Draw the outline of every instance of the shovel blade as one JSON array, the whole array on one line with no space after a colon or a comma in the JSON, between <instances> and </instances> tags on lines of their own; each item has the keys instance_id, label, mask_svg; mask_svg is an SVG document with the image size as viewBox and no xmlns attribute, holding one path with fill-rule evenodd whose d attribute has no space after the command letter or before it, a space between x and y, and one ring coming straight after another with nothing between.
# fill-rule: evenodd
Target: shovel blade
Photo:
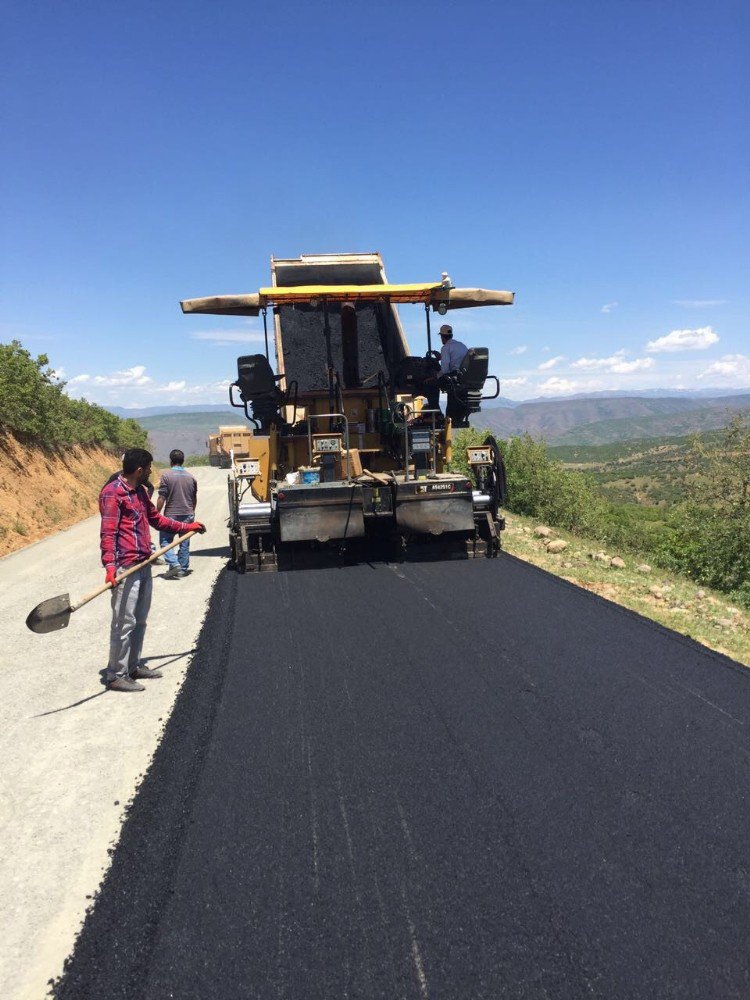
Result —
<instances>
[{"instance_id":1,"label":"shovel blade","mask_svg":"<svg viewBox=\"0 0 750 1000\"><path fill-rule=\"evenodd\" d=\"M38 634L42 634L60 630L68 626L72 609L68 593L43 601L27 615L26 624L29 629Z\"/></svg>"}]
</instances>

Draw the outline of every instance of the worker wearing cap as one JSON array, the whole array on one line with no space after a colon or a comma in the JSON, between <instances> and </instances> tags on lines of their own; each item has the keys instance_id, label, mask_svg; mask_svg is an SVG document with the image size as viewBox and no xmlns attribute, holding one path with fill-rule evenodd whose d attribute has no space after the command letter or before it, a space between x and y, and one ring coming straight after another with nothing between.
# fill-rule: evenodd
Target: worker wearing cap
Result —
<instances>
[{"instance_id":1,"label":"worker wearing cap","mask_svg":"<svg viewBox=\"0 0 750 1000\"><path fill-rule=\"evenodd\" d=\"M446 375L457 370L468 351L467 346L461 342L453 339L453 331L451 326L447 324L443 324L440 328L439 333L442 343L440 355L440 375Z\"/></svg>"},{"instance_id":2,"label":"worker wearing cap","mask_svg":"<svg viewBox=\"0 0 750 1000\"><path fill-rule=\"evenodd\" d=\"M453 331L451 325L444 324L440 327L439 334L442 344L440 355L440 375L426 380L425 387L429 409L439 409L439 388L447 389L447 381L444 377L457 370L468 351L467 346L461 342L453 339ZM451 416L450 411L446 415ZM450 396L448 401L450 405Z\"/></svg>"}]
</instances>

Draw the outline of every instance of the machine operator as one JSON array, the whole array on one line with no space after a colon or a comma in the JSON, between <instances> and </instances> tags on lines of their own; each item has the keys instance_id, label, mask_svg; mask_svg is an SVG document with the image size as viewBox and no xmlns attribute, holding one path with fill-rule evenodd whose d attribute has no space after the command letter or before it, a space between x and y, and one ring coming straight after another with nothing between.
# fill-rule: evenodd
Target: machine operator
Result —
<instances>
[{"instance_id":1,"label":"machine operator","mask_svg":"<svg viewBox=\"0 0 750 1000\"><path fill-rule=\"evenodd\" d=\"M440 354L440 372L441 376L457 370L468 351L467 346L461 342L453 339L453 331L451 325L444 324L440 327L439 334L442 342L442 346Z\"/></svg>"},{"instance_id":2,"label":"machine operator","mask_svg":"<svg viewBox=\"0 0 750 1000\"><path fill-rule=\"evenodd\" d=\"M453 331L451 325L444 324L440 327L439 334L442 344L440 355L440 375L425 380L425 392L429 409L439 409L439 390L448 388L446 376L458 369L468 351L467 346L461 342L453 339ZM451 395L449 393L446 408L446 415L452 417Z\"/></svg>"}]
</instances>

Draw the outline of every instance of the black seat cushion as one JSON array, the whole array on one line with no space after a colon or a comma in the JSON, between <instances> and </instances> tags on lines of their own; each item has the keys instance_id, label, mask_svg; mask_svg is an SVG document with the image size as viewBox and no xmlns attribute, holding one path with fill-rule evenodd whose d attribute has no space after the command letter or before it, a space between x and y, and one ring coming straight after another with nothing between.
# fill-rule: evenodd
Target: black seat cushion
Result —
<instances>
[{"instance_id":1,"label":"black seat cushion","mask_svg":"<svg viewBox=\"0 0 750 1000\"><path fill-rule=\"evenodd\" d=\"M468 349L457 370L456 386L459 391L481 392L488 373L489 349L482 347Z\"/></svg>"},{"instance_id":2,"label":"black seat cushion","mask_svg":"<svg viewBox=\"0 0 750 1000\"><path fill-rule=\"evenodd\" d=\"M262 353L239 357L237 362L238 374L237 384L240 389L241 398L246 402L261 396L280 394L273 371L267 358Z\"/></svg>"}]
</instances>

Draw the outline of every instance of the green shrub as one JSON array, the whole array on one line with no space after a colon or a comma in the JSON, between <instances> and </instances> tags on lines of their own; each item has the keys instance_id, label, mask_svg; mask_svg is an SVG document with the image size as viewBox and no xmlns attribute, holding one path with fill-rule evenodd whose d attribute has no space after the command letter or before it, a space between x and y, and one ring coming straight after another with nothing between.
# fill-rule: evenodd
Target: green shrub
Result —
<instances>
[{"instance_id":1,"label":"green shrub","mask_svg":"<svg viewBox=\"0 0 750 1000\"><path fill-rule=\"evenodd\" d=\"M119 418L102 407L84 400L71 399L64 392L65 383L55 377L47 356L43 354L35 358L15 340L8 344L0 344L0 426L48 447L67 446L77 444L94 444L120 452L132 447L147 447L147 433L135 420Z\"/></svg>"},{"instance_id":2,"label":"green shrub","mask_svg":"<svg viewBox=\"0 0 750 1000\"><path fill-rule=\"evenodd\" d=\"M546 444L527 434L507 440L501 447L505 460L508 488L507 506L510 511L531 516L578 534L596 533L602 521L606 505L587 476L565 470L560 463L549 459Z\"/></svg>"},{"instance_id":3,"label":"green shrub","mask_svg":"<svg viewBox=\"0 0 750 1000\"><path fill-rule=\"evenodd\" d=\"M745 416L738 414L733 418L717 440L707 443L697 438L693 441L691 457L701 472L686 482L686 499L674 509L670 519L671 530L662 543L663 555L677 568L700 582L720 590L731 592L744 604L750 596L750 424Z\"/></svg>"},{"instance_id":4,"label":"green shrub","mask_svg":"<svg viewBox=\"0 0 750 1000\"><path fill-rule=\"evenodd\" d=\"M688 462L695 473L685 484L682 502L668 508L609 501L598 492L596 482L585 474L564 469L559 462L551 459L545 442L525 435L498 442L506 464L508 495L505 509L596 540L613 547L649 555L655 562L728 594L750 608L750 426L746 418L737 415L720 436L694 440ZM469 445L482 443L489 432L472 428L455 433L451 469L468 475L465 450Z\"/></svg>"}]
</instances>

